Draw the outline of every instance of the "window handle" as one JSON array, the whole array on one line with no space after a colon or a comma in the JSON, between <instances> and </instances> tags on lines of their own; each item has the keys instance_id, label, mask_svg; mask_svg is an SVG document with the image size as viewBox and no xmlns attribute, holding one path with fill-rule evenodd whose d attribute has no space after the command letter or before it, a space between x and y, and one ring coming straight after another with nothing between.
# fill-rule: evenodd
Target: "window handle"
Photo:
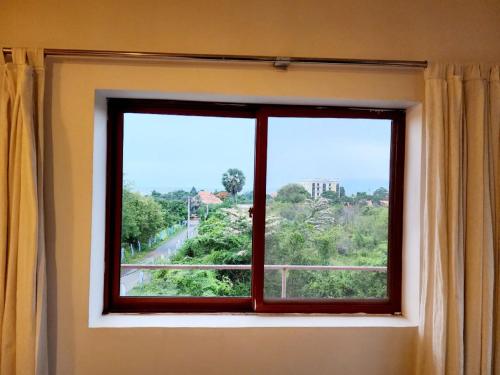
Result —
<instances>
[{"instance_id":1,"label":"window handle","mask_svg":"<svg viewBox=\"0 0 500 375\"><path fill-rule=\"evenodd\" d=\"M249 218L252 218L253 216L253 207L250 207L248 210Z\"/></svg>"}]
</instances>

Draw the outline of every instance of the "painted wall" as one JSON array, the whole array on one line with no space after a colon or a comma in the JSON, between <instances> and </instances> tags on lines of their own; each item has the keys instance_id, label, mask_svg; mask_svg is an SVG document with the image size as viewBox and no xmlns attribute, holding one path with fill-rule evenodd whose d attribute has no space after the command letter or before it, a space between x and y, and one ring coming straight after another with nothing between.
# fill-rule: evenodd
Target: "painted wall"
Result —
<instances>
[{"instance_id":1,"label":"painted wall","mask_svg":"<svg viewBox=\"0 0 500 375\"><path fill-rule=\"evenodd\" d=\"M0 30L1 42L17 46L23 45L53 47L191 52L353 57L480 61L500 61L499 38L500 1L496 0L422 0L418 1L402 0L357 0L343 1L321 0L154 0L98 0L76 1L44 0L2 0Z\"/></svg>"},{"instance_id":2,"label":"painted wall","mask_svg":"<svg viewBox=\"0 0 500 375\"><path fill-rule=\"evenodd\" d=\"M88 302L91 216L94 97L96 88L170 93L187 97L194 94L247 98L267 97L279 102L343 103L360 101L389 105L406 105L423 100L422 72L359 69L293 67L287 72L276 71L265 66L161 63L141 63L51 59L47 67L46 156L47 184L46 188L48 240L50 365L52 374L135 374L139 373L298 374L308 373L349 374L410 374L415 365L415 328L366 328L166 329L152 328L130 329L88 329ZM46 0L3 0L0 12L0 45L191 52L446 60L451 61L500 61L500 3L494 0L468 1L382 1L356 0L342 3L331 1L132 1L90 0L86 2Z\"/></svg>"},{"instance_id":3,"label":"painted wall","mask_svg":"<svg viewBox=\"0 0 500 375\"><path fill-rule=\"evenodd\" d=\"M358 374L369 371L375 374L399 374L411 371L414 361L415 327L346 328L176 329L169 328L124 329L88 329L92 182L93 174L92 165L94 108L96 89L103 89L147 92L153 95L188 98L218 98L236 97L242 100L263 100L267 101L333 103L346 100L401 104L418 101L421 95L421 72L386 72L346 70L294 69L286 73L263 66L232 65L222 68L216 64L169 64L90 61L81 59L69 61L54 59L47 66L47 95L50 99L46 115L47 153L47 224L48 232L50 356L53 372L59 374L132 374L148 371L152 373L245 373L302 374L312 368L318 373ZM379 90L388 79L392 89ZM257 359L250 368L246 367L249 357Z\"/></svg>"}]
</instances>

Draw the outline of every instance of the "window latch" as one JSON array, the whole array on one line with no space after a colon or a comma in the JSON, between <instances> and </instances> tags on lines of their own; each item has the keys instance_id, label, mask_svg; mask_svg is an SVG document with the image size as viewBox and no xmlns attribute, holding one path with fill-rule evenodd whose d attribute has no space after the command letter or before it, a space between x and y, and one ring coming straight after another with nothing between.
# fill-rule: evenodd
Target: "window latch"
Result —
<instances>
[{"instance_id":1,"label":"window latch","mask_svg":"<svg viewBox=\"0 0 500 375\"><path fill-rule=\"evenodd\" d=\"M253 216L253 207L250 207L248 210L249 218L252 218Z\"/></svg>"}]
</instances>

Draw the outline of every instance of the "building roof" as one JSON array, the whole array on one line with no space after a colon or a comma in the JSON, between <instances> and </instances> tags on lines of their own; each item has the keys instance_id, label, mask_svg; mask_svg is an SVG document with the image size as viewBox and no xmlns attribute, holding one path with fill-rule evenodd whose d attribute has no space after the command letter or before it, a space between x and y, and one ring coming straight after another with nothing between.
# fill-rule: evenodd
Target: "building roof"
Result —
<instances>
[{"instance_id":1,"label":"building roof","mask_svg":"<svg viewBox=\"0 0 500 375\"><path fill-rule=\"evenodd\" d=\"M201 191L197 193L200 199L200 201L204 204L221 204L222 202L222 200L217 197L213 194L209 192Z\"/></svg>"},{"instance_id":2,"label":"building roof","mask_svg":"<svg viewBox=\"0 0 500 375\"><path fill-rule=\"evenodd\" d=\"M217 193L214 195L222 200L225 200L229 195L229 193L225 191L222 191Z\"/></svg>"}]
</instances>

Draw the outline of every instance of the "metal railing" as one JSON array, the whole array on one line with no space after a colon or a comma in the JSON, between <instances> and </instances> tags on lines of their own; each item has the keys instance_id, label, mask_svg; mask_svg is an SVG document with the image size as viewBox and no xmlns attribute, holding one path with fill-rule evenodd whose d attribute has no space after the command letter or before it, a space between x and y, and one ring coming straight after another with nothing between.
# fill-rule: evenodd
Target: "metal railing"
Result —
<instances>
[{"instance_id":1,"label":"metal railing","mask_svg":"<svg viewBox=\"0 0 500 375\"><path fill-rule=\"evenodd\" d=\"M327 265L264 265L264 271L277 270L281 272L281 298L286 298L287 284L287 275L289 270L323 271L353 271L376 272L387 272L387 267L383 266L367 266ZM125 270L135 269L138 270L251 270L251 264L235 265L220 265L198 264L122 264L121 268Z\"/></svg>"}]
</instances>

